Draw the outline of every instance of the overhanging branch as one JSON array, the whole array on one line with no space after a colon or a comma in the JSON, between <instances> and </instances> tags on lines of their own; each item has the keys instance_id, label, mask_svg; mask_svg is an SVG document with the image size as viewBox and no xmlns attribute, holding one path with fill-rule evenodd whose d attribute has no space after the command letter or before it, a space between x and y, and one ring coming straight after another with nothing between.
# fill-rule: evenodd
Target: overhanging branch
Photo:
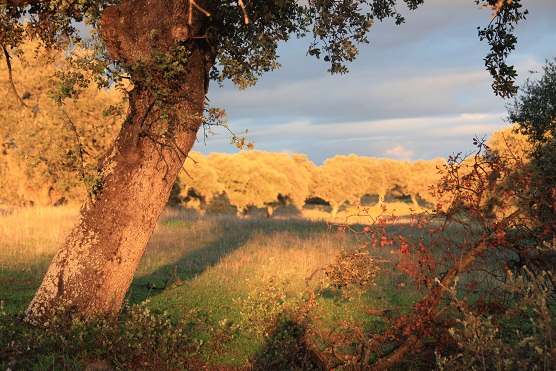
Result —
<instances>
[{"instance_id":1,"label":"overhanging branch","mask_svg":"<svg viewBox=\"0 0 556 371\"><path fill-rule=\"evenodd\" d=\"M28 108L28 106L27 106L19 95L14 84L13 79L12 69L10 59L11 58L5 46L3 45L2 44L2 49L3 49L7 67L8 71L9 81L12 89L15 95L19 101L23 106Z\"/></svg>"}]
</instances>

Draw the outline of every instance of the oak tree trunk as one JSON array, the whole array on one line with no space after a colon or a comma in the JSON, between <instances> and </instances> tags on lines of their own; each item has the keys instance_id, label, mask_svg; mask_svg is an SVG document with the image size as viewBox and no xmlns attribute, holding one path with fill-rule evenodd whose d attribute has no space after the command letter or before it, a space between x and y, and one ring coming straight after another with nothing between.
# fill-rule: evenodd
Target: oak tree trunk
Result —
<instances>
[{"instance_id":1,"label":"oak tree trunk","mask_svg":"<svg viewBox=\"0 0 556 371\"><path fill-rule=\"evenodd\" d=\"M111 57L125 63L134 87L129 94L129 111L116 141L101 162L94 192L81 208L79 219L53 260L40 287L26 312L26 319L32 323L46 324L54 311L61 311L71 316L114 312L120 308L157 221L167 202L176 177L196 139L196 134L202 122L207 82L206 72L211 60L206 41L191 35L202 35L206 15L199 14L188 15L187 1L153 1L135 0L106 9L101 20L102 36ZM176 65L183 68L181 75L163 74L152 61L158 56L157 62L164 59L178 45L188 52Z\"/></svg>"},{"instance_id":2,"label":"oak tree trunk","mask_svg":"<svg viewBox=\"0 0 556 371\"><path fill-rule=\"evenodd\" d=\"M411 193L413 194L410 195L412 203L415 208L418 208L419 206L417 199L417 198L416 194Z\"/></svg>"},{"instance_id":3,"label":"oak tree trunk","mask_svg":"<svg viewBox=\"0 0 556 371\"><path fill-rule=\"evenodd\" d=\"M331 203L332 208L331 212L331 216L333 219L336 218L337 214L339 210L339 206L341 206L337 203Z\"/></svg>"}]
</instances>

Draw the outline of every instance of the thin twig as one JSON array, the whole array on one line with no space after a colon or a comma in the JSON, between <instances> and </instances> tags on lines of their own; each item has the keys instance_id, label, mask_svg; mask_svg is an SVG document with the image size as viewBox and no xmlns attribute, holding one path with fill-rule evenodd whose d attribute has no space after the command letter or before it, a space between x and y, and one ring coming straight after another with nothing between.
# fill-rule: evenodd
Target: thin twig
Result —
<instances>
[{"instance_id":1,"label":"thin twig","mask_svg":"<svg viewBox=\"0 0 556 371\"><path fill-rule=\"evenodd\" d=\"M493 5L486 5L481 8L485 9L483 8L488 8L493 9L493 13L491 14L490 18L493 19L495 18L497 14L505 4L511 5L510 4L514 1L512 0L499 0Z\"/></svg>"},{"instance_id":2,"label":"thin twig","mask_svg":"<svg viewBox=\"0 0 556 371\"><path fill-rule=\"evenodd\" d=\"M245 25L248 25L250 22L247 12L244 5L243 0L238 0L238 3L241 8L243 12L244 17L244 21Z\"/></svg>"},{"instance_id":3,"label":"thin twig","mask_svg":"<svg viewBox=\"0 0 556 371\"><path fill-rule=\"evenodd\" d=\"M202 12L205 16L210 17L211 15L209 12L199 6L195 1L196 0L189 0L189 5L188 24L191 25L192 25L192 13L193 7L197 8L198 10Z\"/></svg>"},{"instance_id":4,"label":"thin twig","mask_svg":"<svg viewBox=\"0 0 556 371\"><path fill-rule=\"evenodd\" d=\"M75 137L78 148L78 151L80 163L79 174L83 182L85 182L85 165L84 154L91 156L84 148L79 134L76 126L73 122L71 118L65 110L66 109L62 109L62 113L65 115L69 126L70 126L71 130ZM89 197L92 196L88 191Z\"/></svg>"}]
</instances>

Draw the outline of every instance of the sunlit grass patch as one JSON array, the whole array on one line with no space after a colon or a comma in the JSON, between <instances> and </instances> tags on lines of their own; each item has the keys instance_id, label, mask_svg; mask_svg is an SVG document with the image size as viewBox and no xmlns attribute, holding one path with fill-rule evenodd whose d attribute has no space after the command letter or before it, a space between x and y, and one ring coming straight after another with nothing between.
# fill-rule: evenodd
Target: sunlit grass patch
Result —
<instances>
[{"instance_id":1,"label":"sunlit grass patch","mask_svg":"<svg viewBox=\"0 0 556 371\"><path fill-rule=\"evenodd\" d=\"M50 208L15 208L0 214L0 300L4 301L5 310L9 313L15 313L26 308L39 285L56 251L70 230L78 215L78 209L66 207Z\"/></svg>"}]
</instances>

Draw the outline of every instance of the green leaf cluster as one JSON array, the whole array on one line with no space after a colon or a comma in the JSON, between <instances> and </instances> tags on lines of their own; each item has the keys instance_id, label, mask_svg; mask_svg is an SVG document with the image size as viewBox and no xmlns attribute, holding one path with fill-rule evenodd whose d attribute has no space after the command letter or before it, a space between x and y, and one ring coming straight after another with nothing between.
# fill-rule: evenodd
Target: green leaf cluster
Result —
<instances>
[{"instance_id":1,"label":"green leaf cluster","mask_svg":"<svg viewBox=\"0 0 556 371\"><path fill-rule=\"evenodd\" d=\"M514 49L517 43L517 38L514 33L515 27L520 20L524 19L528 12L527 10L522 10L522 5L520 1L503 1L504 4L494 12L490 23L484 28L478 27L478 35L481 40L486 40L490 46L490 50L484 60L486 68L493 78L492 88L495 94L505 98L513 96L517 93L518 88L515 84L517 73L513 65L507 65L507 58ZM483 3L488 7L492 7L493 1L475 0L477 4Z\"/></svg>"},{"instance_id":2,"label":"green leaf cluster","mask_svg":"<svg viewBox=\"0 0 556 371\"><path fill-rule=\"evenodd\" d=\"M519 125L518 130L521 134L526 135L531 146L531 160L530 164L533 175L537 180L535 184L542 185L530 190L536 201L531 207L531 212L536 215L554 230L556 226L556 214L555 210L556 200L556 179L554 175L556 171L556 58L552 61L546 61L542 74L538 80L529 79L521 88L521 94L515 98L513 105L508 105L508 121Z\"/></svg>"}]
</instances>

